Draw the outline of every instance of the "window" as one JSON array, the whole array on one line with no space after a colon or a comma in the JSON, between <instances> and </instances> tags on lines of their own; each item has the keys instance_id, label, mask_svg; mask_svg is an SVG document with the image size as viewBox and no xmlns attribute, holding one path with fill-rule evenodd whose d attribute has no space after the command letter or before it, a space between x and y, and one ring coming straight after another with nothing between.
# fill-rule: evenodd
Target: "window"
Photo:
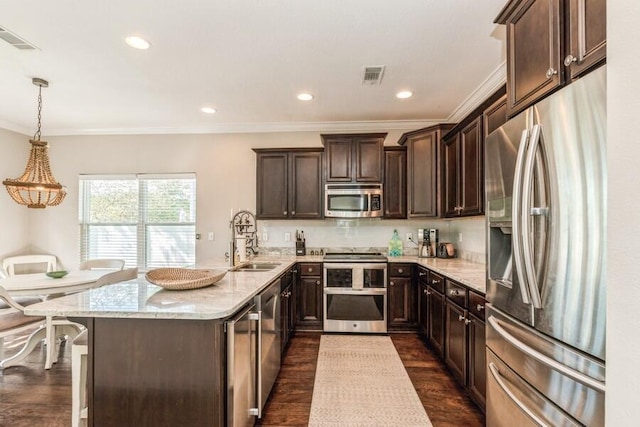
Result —
<instances>
[{"instance_id":1,"label":"window","mask_svg":"<svg viewBox=\"0 0 640 427\"><path fill-rule=\"evenodd\" d=\"M138 266L142 270L160 267L179 267L195 263L196 174L174 174L160 175L141 174L137 175L80 175L79 215L80 231L80 253L81 261L98 258L114 258L125 259L127 267Z\"/></svg>"}]
</instances>

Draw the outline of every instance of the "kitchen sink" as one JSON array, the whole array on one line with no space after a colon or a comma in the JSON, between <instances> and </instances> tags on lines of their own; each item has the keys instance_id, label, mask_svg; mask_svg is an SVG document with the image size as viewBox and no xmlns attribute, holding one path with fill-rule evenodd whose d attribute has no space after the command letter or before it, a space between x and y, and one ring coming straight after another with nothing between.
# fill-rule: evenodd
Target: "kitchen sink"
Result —
<instances>
[{"instance_id":1,"label":"kitchen sink","mask_svg":"<svg viewBox=\"0 0 640 427\"><path fill-rule=\"evenodd\" d=\"M273 269L277 267L281 263L250 263L237 266L231 271L268 271Z\"/></svg>"}]
</instances>

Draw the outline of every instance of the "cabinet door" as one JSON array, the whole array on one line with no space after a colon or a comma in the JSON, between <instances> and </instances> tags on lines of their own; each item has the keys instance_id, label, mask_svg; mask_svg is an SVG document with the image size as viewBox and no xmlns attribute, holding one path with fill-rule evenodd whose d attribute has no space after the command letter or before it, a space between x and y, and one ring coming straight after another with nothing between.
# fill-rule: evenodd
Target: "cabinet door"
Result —
<instances>
[{"instance_id":1,"label":"cabinet door","mask_svg":"<svg viewBox=\"0 0 640 427\"><path fill-rule=\"evenodd\" d=\"M301 277L299 281L300 285L298 289L299 293L298 316L298 321L307 326L317 326L321 325L323 317L322 308L322 283L320 277Z\"/></svg>"},{"instance_id":2,"label":"cabinet door","mask_svg":"<svg viewBox=\"0 0 640 427\"><path fill-rule=\"evenodd\" d=\"M574 79L605 59L606 55L606 0L570 0L569 21L569 45L565 57L564 63L568 68L569 78Z\"/></svg>"},{"instance_id":3,"label":"cabinet door","mask_svg":"<svg viewBox=\"0 0 640 427\"><path fill-rule=\"evenodd\" d=\"M278 219L287 218L289 213L287 204L288 186L288 156L286 152L257 153L257 182L256 189L257 193L256 214L258 219Z\"/></svg>"},{"instance_id":4,"label":"cabinet door","mask_svg":"<svg viewBox=\"0 0 640 427\"><path fill-rule=\"evenodd\" d=\"M459 213L458 192L459 173L458 169L459 159L459 146L460 134L457 133L450 138L444 141L442 145L442 185L443 199L442 206L443 212L442 217L449 217L458 216Z\"/></svg>"},{"instance_id":5,"label":"cabinet door","mask_svg":"<svg viewBox=\"0 0 640 427\"><path fill-rule=\"evenodd\" d=\"M444 295L429 287L428 302L428 324L429 332L428 337L430 345L437 355L441 357L444 355L445 341L445 299Z\"/></svg>"},{"instance_id":6,"label":"cabinet door","mask_svg":"<svg viewBox=\"0 0 640 427\"><path fill-rule=\"evenodd\" d=\"M353 152L352 147L352 142L351 138L337 138L326 139L325 142L326 170L326 182L350 182L352 179L352 156Z\"/></svg>"},{"instance_id":7,"label":"cabinet door","mask_svg":"<svg viewBox=\"0 0 640 427\"><path fill-rule=\"evenodd\" d=\"M435 130L431 130L421 134L412 136L407 142L408 176L408 217L436 217L438 214L438 175L437 158L439 139L439 131Z\"/></svg>"},{"instance_id":8,"label":"cabinet door","mask_svg":"<svg viewBox=\"0 0 640 427\"><path fill-rule=\"evenodd\" d=\"M429 291L427 286L423 283L419 282L417 298L418 303L417 314L418 328L418 332L428 337L428 329L429 325L428 321L429 317L428 302L428 295Z\"/></svg>"},{"instance_id":9,"label":"cabinet door","mask_svg":"<svg viewBox=\"0 0 640 427\"><path fill-rule=\"evenodd\" d=\"M289 320L290 306L291 302L288 296L291 286L282 290L280 294L280 299L281 303L280 308L280 324L282 329L281 338L281 354L283 353L288 343L289 339L288 326L290 322Z\"/></svg>"},{"instance_id":10,"label":"cabinet door","mask_svg":"<svg viewBox=\"0 0 640 427\"><path fill-rule=\"evenodd\" d=\"M553 90L562 85L564 68L561 61L561 36L560 32L561 22L561 0L524 0L507 20L507 85L509 117L522 110Z\"/></svg>"},{"instance_id":11,"label":"cabinet door","mask_svg":"<svg viewBox=\"0 0 640 427\"><path fill-rule=\"evenodd\" d=\"M322 182L322 151L315 152L292 152L289 154L290 158L290 165L289 186L290 190L289 199L289 209L291 218L302 219L319 219L323 217L322 204L323 193Z\"/></svg>"},{"instance_id":12,"label":"cabinet door","mask_svg":"<svg viewBox=\"0 0 640 427\"><path fill-rule=\"evenodd\" d=\"M389 327L394 327L405 328L412 324L414 315L412 291L411 279L406 277L393 277L389 279L388 296L388 319Z\"/></svg>"},{"instance_id":13,"label":"cabinet door","mask_svg":"<svg viewBox=\"0 0 640 427\"><path fill-rule=\"evenodd\" d=\"M462 384L466 384L467 362L467 326L465 322L466 316L466 310L447 300L446 307L446 334L445 357L445 362L452 371L454 375Z\"/></svg>"},{"instance_id":14,"label":"cabinet door","mask_svg":"<svg viewBox=\"0 0 640 427\"><path fill-rule=\"evenodd\" d=\"M507 121L506 95L505 95L490 106L483 112L483 136L486 138L488 135L501 126Z\"/></svg>"},{"instance_id":15,"label":"cabinet door","mask_svg":"<svg viewBox=\"0 0 640 427\"><path fill-rule=\"evenodd\" d=\"M486 341L485 334L485 323L478 318L470 315L468 319L472 322L469 325L469 369L468 386L471 393L474 398L481 407L485 409L486 403L486 350L485 345Z\"/></svg>"},{"instance_id":16,"label":"cabinet door","mask_svg":"<svg viewBox=\"0 0 640 427\"><path fill-rule=\"evenodd\" d=\"M484 187L483 164L483 142L481 130L482 117L479 117L460 131L460 147L459 152L460 156L458 168L458 176L460 180L458 188L459 200L459 215L477 215L483 212Z\"/></svg>"},{"instance_id":17,"label":"cabinet door","mask_svg":"<svg viewBox=\"0 0 640 427\"><path fill-rule=\"evenodd\" d=\"M370 138L362 138L354 139L355 163L355 181L360 182L374 182L379 183L383 181L384 166L383 147L383 139L375 137Z\"/></svg>"},{"instance_id":18,"label":"cabinet door","mask_svg":"<svg viewBox=\"0 0 640 427\"><path fill-rule=\"evenodd\" d=\"M407 175L406 158L406 150L399 148L387 148L385 152L384 192L384 219L404 219L407 215L407 208L406 197L407 193L406 184Z\"/></svg>"}]
</instances>

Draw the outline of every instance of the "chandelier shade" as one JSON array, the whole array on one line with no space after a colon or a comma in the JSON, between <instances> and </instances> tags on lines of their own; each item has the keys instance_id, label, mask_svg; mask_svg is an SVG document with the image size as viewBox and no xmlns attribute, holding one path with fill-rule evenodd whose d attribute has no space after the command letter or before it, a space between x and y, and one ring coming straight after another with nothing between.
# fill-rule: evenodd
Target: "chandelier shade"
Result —
<instances>
[{"instance_id":1,"label":"chandelier shade","mask_svg":"<svg viewBox=\"0 0 640 427\"><path fill-rule=\"evenodd\" d=\"M48 142L40 140L41 128L41 111L42 105L41 88L49 85L45 80L34 78L33 84L39 86L38 107L38 126L34 139L30 139L31 149L29 159L22 175L15 179L5 179L3 183L12 199L18 203L27 207L39 209L59 205L64 199L66 195L66 188L56 181L50 169L48 150Z\"/></svg>"}]
</instances>

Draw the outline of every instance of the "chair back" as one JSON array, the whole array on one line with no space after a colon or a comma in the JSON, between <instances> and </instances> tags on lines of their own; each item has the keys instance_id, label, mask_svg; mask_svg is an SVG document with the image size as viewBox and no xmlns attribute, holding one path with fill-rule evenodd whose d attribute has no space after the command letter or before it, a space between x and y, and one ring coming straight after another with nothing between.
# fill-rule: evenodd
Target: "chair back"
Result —
<instances>
[{"instance_id":1,"label":"chair back","mask_svg":"<svg viewBox=\"0 0 640 427\"><path fill-rule=\"evenodd\" d=\"M55 271L57 270L57 259L55 255L24 255L18 256L8 257L3 260L3 269L7 276L14 276L16 273L16 265L39 265L46 264L46 272ZM35 271L30 271L34 268L33 266L29 270L28 273L41 272L43 268L36 266Z\"/></svg>"},{"instance_id":2,"label":"chair back","mask_svg":"<svg viewBox=\"0 0 640 427\"><path fill-rule=\"evenodd\" d=\"M135 268L130 268L119 271L112 272L104 275L99 278L96 283L96 288L107 285L125 281L130 280L137 278L138 272L138 267L133 267Z\"/></svg>"},{"instance_id":3,"label":"chair back","mask_svg":"<svg viewBox=\"0 0 640 427\"><path fill-rule=\"evenodd\" d=\"M91 259L93 260L88 260L81 263L79 269L82 270L96 270L100 269L109 270L122 270L125 264L125 260L119 259Z\"/></svg>"}]
</instances>

